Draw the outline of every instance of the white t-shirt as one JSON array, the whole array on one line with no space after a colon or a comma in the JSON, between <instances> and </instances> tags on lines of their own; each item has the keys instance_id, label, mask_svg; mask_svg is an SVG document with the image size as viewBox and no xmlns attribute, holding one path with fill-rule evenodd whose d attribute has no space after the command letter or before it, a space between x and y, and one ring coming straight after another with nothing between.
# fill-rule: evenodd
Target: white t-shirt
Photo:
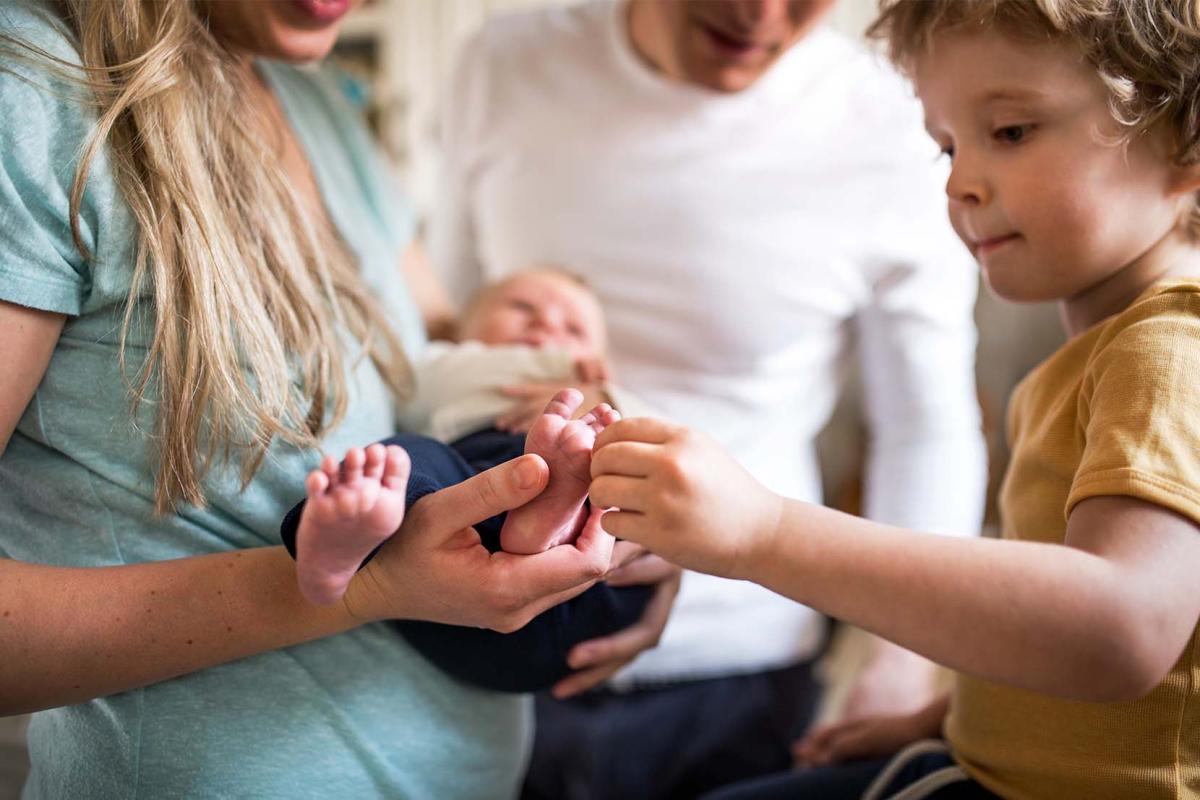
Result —
<instances>
[{"instance_id":1,"label":"white t-shirt","mask_svg":"<svg viewBox=\"0 0 1200 800\"><path fill-rule=\"evenodd\" d=\"M493 20L465 47L440 120L443 173L430 231L430 255L457 297L531 264L558 264L585 276L602 301L611 331L611 360L617 380L673 419L710 433L771 489L792 497L819 502L822 493L813 440L831 415L848 358L860 358L869 434L865 511L874 519L930 531L975 534L980 524L987 469L974 384L976 270L946 221L943 166L922 128L919 106L901 79L853 42L825 28L809 34L748 90L728 95L669 80L644 65L628 40L623 5L611 1L521 13ZM813 655L822 631L818 614L753 584L688 574L660 647L644 654L623 674L623 680L672 680L763 670Z\"/></svg>"}]
</instances>

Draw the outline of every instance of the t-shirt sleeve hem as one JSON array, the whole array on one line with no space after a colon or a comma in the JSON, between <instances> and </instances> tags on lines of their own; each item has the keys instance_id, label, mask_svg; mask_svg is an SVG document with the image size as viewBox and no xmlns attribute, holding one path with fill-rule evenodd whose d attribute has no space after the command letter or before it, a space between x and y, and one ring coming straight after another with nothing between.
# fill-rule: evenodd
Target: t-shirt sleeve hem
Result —
<instances>
[{"instance_id":1,"label":"t-shirt sleeve hem","mask_svg":"<svg viewBox=\"0 0 1200 800\"><path fill-rule=\"evenodd\" d=\"M0 265L0 300L35 309L76 316L81 313L83 304L82 290L80 286L44 273L33 275L26 272L20 272Z\"/></svg>"},{"instance_id":2,"label":"t-shirt sleeve hem","mask_svg":"<svg viewBox=\"0 0 1200 800\"><path fill-rule=\"evenodd\" d=\"M1186 517L1200 526L1200 493L1193 488L1162 477L1141 472L1131 468L1122 468L1095 473L1075 482L1068 497L1066 511L1068 516L1079 502L1097 496L1127 496L1153 503Z\"/></svg>"}]
</instances>

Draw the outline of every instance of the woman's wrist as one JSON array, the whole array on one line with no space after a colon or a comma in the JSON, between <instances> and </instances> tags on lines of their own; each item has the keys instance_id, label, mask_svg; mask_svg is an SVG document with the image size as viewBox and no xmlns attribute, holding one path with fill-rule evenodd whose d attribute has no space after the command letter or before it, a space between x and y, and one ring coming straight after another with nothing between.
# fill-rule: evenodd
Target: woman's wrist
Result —
<instances>
[{"instance_id":1,"label":"woman's wrist","mask_svg":"<svg viewBox=\"0 0 1200 800\"><path fill-rule=\"evenodd\" d=\"M299 592L292 560L280 546L187 557L175 560L108 567L67 568L0 560L0 605L11 613L0 628L0 652L23 652L23 658L0 660L0 715L71 704L156 683L249 656L343 632L361 624L340 606L319 607L309 604Z\"/></svg>"}]
</instances>

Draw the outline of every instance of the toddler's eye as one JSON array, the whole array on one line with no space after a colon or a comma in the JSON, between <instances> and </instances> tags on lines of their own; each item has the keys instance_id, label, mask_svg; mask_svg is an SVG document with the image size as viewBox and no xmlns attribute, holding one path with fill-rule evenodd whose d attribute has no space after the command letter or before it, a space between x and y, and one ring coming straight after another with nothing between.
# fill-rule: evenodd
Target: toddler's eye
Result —
<instances>
[{"instance_id":1,"label":"toddler's eye","mask_svg":"<svg viewBox=\"0 0 1200 800\"><path fill-rule=\"evenodd\" d=\"M1014 144L1023 140L1031 130L1032 126L1028 125L1012 125L998 128L993 135L997 141L1008 144Z\"/></svg>"}]
</instances>

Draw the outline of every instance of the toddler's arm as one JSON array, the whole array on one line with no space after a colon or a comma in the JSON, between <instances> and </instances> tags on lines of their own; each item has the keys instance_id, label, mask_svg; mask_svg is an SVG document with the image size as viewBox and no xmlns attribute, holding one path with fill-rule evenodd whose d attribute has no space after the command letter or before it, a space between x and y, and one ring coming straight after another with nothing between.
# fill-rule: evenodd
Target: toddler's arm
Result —
<instances>
[{"instance_id":1,"label":"toddler's arm","mask_svg":"<svg viewBox=\"0 0 1200 800\"><path fill-rule=\"evenodd\" d=\"M954 669L1036 691L1094 701L1130 699L1142 696L1161 680L1181 653L1200 615L1200 591L1194 577L1200 566L1200 530L1188 520L1153 504L1125 497L1095 497L1078 503L1069 520L1066 545L956 538L905 531L813 505L783 499L764 488L707 438L679 427L644 418L617 422L598 437L592 464L592 502L622 510L605 514L604 527L618 537L635 541L686 567L714 574L747 579L882 636Z\"/></svg>"}]
</instances>

